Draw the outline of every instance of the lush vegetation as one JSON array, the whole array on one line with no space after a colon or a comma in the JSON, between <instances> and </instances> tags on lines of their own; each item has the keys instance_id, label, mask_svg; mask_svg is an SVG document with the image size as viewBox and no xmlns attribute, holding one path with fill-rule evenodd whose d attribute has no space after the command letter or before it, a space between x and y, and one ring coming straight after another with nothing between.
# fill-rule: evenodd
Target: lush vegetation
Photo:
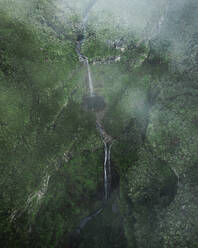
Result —
<instances>
[{"instance_id":1,"label":"lush vegetation","mask_svg":"<svg viewBox=\"0 0 198 248\"><path fill-rule=\"evenodd\" d=\"M76 43L82 31L81 22L82 13L78 8L79 0L74 8L69 6L66 13L51 0L23 1L14 2L2 0L0 4L0 153L0 246L5 247L30 247L34 248L83 247L180 248L198 248L198 225L196 220L198 215L197 198L198 189L197 178L198 121L197 52L197 2L193 0L184 2L181 8L170 7L160 32L155 34L154 38L141 40L139 34L117 24L115 16L103 12L104 22L97 15L90 16L85 41L81 50L90 59L95 93L102 104L101 120L104 129L113 139L111 158L112 170L112 196L102 213L88 223L79 236L75 232L80 220L101 207L103 196L103 144L96 126L96 114L83 104L89 98L85 66L79 62L76 52ZM157 14L149 25L155 25ZM108 26L108 17L113 21Z\"/></svg>"}]
</instances>

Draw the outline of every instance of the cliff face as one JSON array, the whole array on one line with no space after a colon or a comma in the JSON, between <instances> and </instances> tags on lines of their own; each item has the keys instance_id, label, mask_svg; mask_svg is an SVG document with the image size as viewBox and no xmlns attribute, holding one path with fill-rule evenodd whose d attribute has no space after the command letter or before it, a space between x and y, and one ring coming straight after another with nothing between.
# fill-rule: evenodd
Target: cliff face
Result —
<instances>
[{"instance_id":1,"label":"cliff face","mask_svg":"<svg viewBox=\"0 0 198 248\"><path fill-rule=\"evenodd\" d=\"M77 60L76 46L82 31L82 7L87 5L86 1L78 1L74 3L67 1L30 1L24 5L22 1L17 3L2 1L0 15L0 80L1 84L0 129L1 161L0 223L1 242L3 247L66 247L70 245L81 247L111 247L192 248L198 247L198 203L197 198L198 158L197 154L198 146L198 87L197 83L198 53L197 15L198 5L197 0L168 2L162 0L155 4L133 0L113 5L112 1L96 3L90 13L86 31L86 37L81 49L89 59L93 80L94 92L99 102L93 102L88 95L88 80L85 66ZM85 228L77 243L71 237L82 218L87 216L101 206L103 197L103 144L95 125L98 119L107 136L112 140L111 158L112 170L113 193L106 210ZM90 108L101 112L96 115ZM125 9L124 16L120 11L121 7Z\"/></svg>"}]
</instances>

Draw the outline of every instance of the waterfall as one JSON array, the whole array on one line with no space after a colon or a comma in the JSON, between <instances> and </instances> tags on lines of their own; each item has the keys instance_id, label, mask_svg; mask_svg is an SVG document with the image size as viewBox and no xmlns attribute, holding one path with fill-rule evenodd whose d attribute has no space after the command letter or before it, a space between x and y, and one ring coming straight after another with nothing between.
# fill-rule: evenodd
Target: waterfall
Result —
<instances>
[{"instance_id":1,"label":"waterfall","mask_svg":"<svg viewBox=\"0 0 198 248\"><path fill-rule=\"evenodd\" d=\"M104 144L104 150L105 154L104 159L104 200L101 208L98 209L94 212L84 218L80 220L80 224L79 225L76 229L76 233L79 234L86 224L93 218L100 214L103 210L110 196L111 190L111 166L110 162L111 156L110 158L111 152L111 148L112 144L110 140L106 140L107 136L106 132L103 130L99 122L97 120L96 125L98 129L102 140L102 141Z\"/></svg>"},{"instance_id":2,"label":"waterfall","mask_svg":"<svg viewBox=\"0 0 198 248\"><path fill-rule=\"evenodd\" d=\"M94 96L93 81L91 75L90 65L89 64L88 59L86 59L87 66L88 76L89 85L90 95L92 98Z\"/></svg>"},{"instance_id":3,"label":"waterfall","mask_svg":"<svg viewBox=\"0 0 198 248\"><path fill-rule=\"evenodd\" d=\"M108 193L110 197L111 191L111 156L110 158L111 152L111 148L112 144L110 143L108 147L108 165L107 170L108 168Z\"/></svg>"},{"instance_id":4,"label":"waterfall","mask_svg":"<svg viewBox=\"0 0 198 248\"><path fill-rule=\"evenodd\" d=\"M107 144L105 142L105 153L104 168L104 188L105 200L109 199L108 198L108 184L107 169L108 154Z\"/></svg>"},{"instance_id":5,"label":"waterfall","mask_svg":"<svg viewBox=\"0 0 198 248\"><path fill-rule=\"evenodd\" d=\"M87 57L83 55L81 51L82 45L85 39L86 31L86 26L88 18L88 15L90 10L93 6L95 4L96 0L91 0L84 12L83 16L82 27L82 31L83 33L79 41L78 42L76 47L76 51L78 55L80 62L82 62L86 63L88 75L88 80L90 95L92 97L94 96L93 79L92 81L91 71L88 59Z\"/></svg>"},{"instance_id":6,"label":"waterfall","mask_svg":"<svg viewBox=\"0 0 198 248\"><path fill-rule=\"evenodd\" d=\"M89 221L94 217L95 217L102 212L106 203L110 196L111 180L110 158L111 143L111 139L108 140L106 132L103 130L99 122L97 121L96 123L102 140L104 144L104 154L105 152L104 161L104 200L101 208L98 209L94 212L80 220L80 223L76 229L76 233L79 234L80 232ZM87 8L85 10L83 17L82 25L82 29L83 33L77 43L76 50L80 62L86 63L88 76L89 89L91 98L92 97L94 97L94 91L93 82L91 74L91 71L89 63L88 58L82 54L81 49L83 43L85 39L86 28L86 24L88 19L88 15L90 10L97 0L92 0L89 4Z\"/></svg>"},{"instance_id":7,"label":"waterfall","mask_svg":"<svg viewBox=\"0 0 198 248\"><path fill-rule=\"evenodd\" d=\"M105 149L105 153L104 168L104 186L105 200L107 201L109 199L111 191L111 174L110 159L111 143L110 145L105 141L103 139Z\"/></svg>"},{"instance_id":8,"label":"waterfall","mask_svg":"<svg viewBox=\"0 0 198 248\"><path fill-rule=\"evenodd\" d=\"M112 144L111 141L106 133L102 128L100 123L97 120L96 124L100 134L102 140L104 144L104 150L105 154L104 161L104 198L106 202L109 199L111 191L111 157L110 158L111 152L111 148Z\"/></svg>"}]
</instances>

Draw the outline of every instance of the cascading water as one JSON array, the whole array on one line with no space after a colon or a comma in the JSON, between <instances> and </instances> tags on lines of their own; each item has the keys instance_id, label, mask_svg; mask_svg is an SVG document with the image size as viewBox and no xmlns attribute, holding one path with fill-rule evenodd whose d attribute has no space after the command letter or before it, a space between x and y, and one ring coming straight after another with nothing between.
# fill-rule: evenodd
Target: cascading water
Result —
<instances>
[{"instance_id":1,"label":"cascading water","mask_svg":"<svg viewBox=\"0 0 198 248\"><path fill-rule=\"evenodd\" d=\"M90 65L89 64L88 59L86 59L88 74L88 78L89 84L90 96L93 97L94 96L93 81L91 75Z\"/></svg>"},{"instance_id":2,"label":"cascading water","mask_svg":"<svg viewBox=\"0 0 198 248\"><path fill-rule=\"evenodd\" d=\"M99 122L97 120L97 127L100 133L101 138L104 144L104 150L105 154L104 163L104 198L106 202L109 199L111 190L111 167L110 160L111 160L110 156L111 152L111 148L112 144L111 143L111 139L106 137L108 136L102 128Z\"/></svg>"},{"instance_id":3,"label":"cascading water","mask_svg":"<svg viewBox=\"0 0 198 248\"><path fill-rule=\"evenodd\" d=\"M110 198L111 188L111 156L110 158L111 152L111 148L112 144L110 144L112 143L108 144L108 161L107 159L108 163L108 168L107 166L108 172L108 192Z\"/></svg>"},{"instance_id":4,"label":"cascading water","mask_svg":"<svg viewBox=\"0 0 198 248\"><path fill-rule=\"evenodd\" d=\"M105 143L105 153L104 170L104 180L105 200L107 201L109 199L111 190L111 177L110 160L110 156L111 144Z\"/></svg>"},{"instance_id":5,"label":"cascading water","mask_svg":"<svg viewBox=\"0 0 198 248\"><path fill-rule=\"evenodd\" d=\"M88 18L88 15L90 10L93 6L95 4L96 0L92 0L94 1L91 1L85 10L84 14L83 15L82 28L82 32L83 34L81 35L77 44L77 46L76 50L79 57L80 62L82 62L86 63L88 75L89 88L90 92L90 96L92 97L94 96L93 81L92 79L90 67L88 58L81 53L81 51L82 45L85 39L86 33L86 26Z\"/></svg>"},{"instance_id":6,"label":"cascading water","mask_svg":"<svg viewBox=\"0 0 198 248\"><path fill-rule=\"evenodd\" d=\"M92 97L94 97L94 93L93 82L92 78L91 73L89 62L87 57L83 55L81 51L82 45L85 39L86 35L86 26L88 19L88 15L90 10L93 6L95 4L96 0L94 0L89 3L87 8L86 8L84 13L83 15L82 30L82 34L77 44L77 52L80 61L86 63L88 75L88 79L90 95ZM104 133L99 124L99 131L104 144L105 155L104 162L104 194L105 200L107 200L110 194L110 189L109 191L110 185L110 179L111 175L110 166L110 153L111 145L108 144L108 142L106 142Z\"/></svg>"},{"instance_id":7,"label":"cascading water","mask_svg":"<svg viewBox=\"0 0 198 248\"><path fill-rule=\"evenodd\" d=\"M77 233L80 233L81 229L94 217L101 213L103 211L106 201L110 198L111 179L110 158L111 142L106 140L106 135L99 122L97 122L97 127L100 133L101 138L104 144L104 150L105 154L104 161L104 201L102 207L97 210L93 213L86 217L82 219L81 219L80 223L76 230ZM76 47L76 51L78 55L80 62L81 62L85 63L87 67L90 96L92 97L96 96L94 94L93 79L92 81L91 71L89 63L88 58L82 54L81 49L83 43L85 39L86 33L86 24L88 19L88 15L90 10L97 0L92 0L89 4L85 11L83 16L82 29L82 34L79 39Z\"/></svg>"},{"instance_id":8,"label":"cascading water","mask_svg":"<svg viewBox=\"0 0 198 248\"><path fill-rule=\"evenodd\" d=\"M108 188L107 173L107 163L108 159L107 161L108 156L108 152L107 145L108 144L104 143L105 147L104 145L105 149L105 153L104 168L104 186L105 196L105 200L109 199L108 198Z\"/></svg>"}]
</instances>

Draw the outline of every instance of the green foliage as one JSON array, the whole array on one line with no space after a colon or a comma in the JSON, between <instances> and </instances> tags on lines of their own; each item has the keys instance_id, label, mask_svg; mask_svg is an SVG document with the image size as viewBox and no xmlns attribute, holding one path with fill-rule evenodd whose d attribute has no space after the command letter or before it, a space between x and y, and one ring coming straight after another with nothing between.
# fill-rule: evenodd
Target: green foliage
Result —
<instances>
[{"instance_id":1,"label":"green foliage","mask_svg":"<svg viewBox=\"0 0 198 248\"><path fill-rule=\"evenodd\" d=\"M137 163L133 165L133 167L128 170L128 177L129 197L134 204L137 203L137 204L141 203L143 205L150 204L154 204L158 201L161 196L169 197L173 196L175 192L174 188L176 187L177 179L172 170L162 161L156 161L150 153L146 150L139 150L139 159ZM165 202L162 204L165 205Z\"/></svg>"},{"instance_id":2,"label":"green foliage","mask_svg":"<svg viewBox=\"0 0 198 248\"><path fill-rule=\"evenodd\" d=\"M85 125L90 126L90 119L85 116L80 108L77 104L66 106L65 102L69 102L70 94L75 86L67 78L76 65L76 60L74 55L74 48L68 41L63 42L55 38L51 39L47 34L43 34L33 26L26 25L16 21L1 11L0 16L0 50L1 62L0 66L1 72L1 105L0 110L1 116L0 127L1 163L0 167L1 173L1 213L2 218L1 231L3 238L1 235L2 245L8 247L18 247L18 243L14 244L16 237L10 238L16 232L21 244L25 241L28 225L31 225L32 217L27 215L25 211L28 197L33 191L38 190L42 177L51 161L60 157L73 140L83 122L82 118L86 118ZM10 220L11 216L15 212L16 217L21 216L16 225L12 228L13 224ZM64 103L66 107L66 117L57 115L63 107ZM81 118L80 118L76 119L77 113L82 112ZM56 128L52 127L57 124Z\"/></svg>"},{"instance_id":3,"label":"green foliage","mask_svg":"<svg viewBox=\"0 0 198 248\"><path fill-rule=\"evenodd\" d=\"M82 47L83 52L91 61L121 55L120 63L90 65L93 77L95 94L105 98L106 108L102 114L105 131L114 138L111 154L113 169L120 178L119 213L112 213L112 205L118 197L117 191L112 197L101 215L92 220L82 231L79 247L96 247L187 248L196 248L198 243L198 228L196 220L198 214L197 199L198 188L197 183L198 114L197 109L197 42L195 33L196 1L190 0L180 12L173 8L168 14L173 18L167 18L162 26L161 36L147 41L140 40L123 25L119 25L115 17L105 11L101 16L90 15L86 35L86 39ZM70 247L69 241L71 235L82 219L101 206L103 187L103 145L95 125L95 117L93 113L84 111L82 107L82 100L87 94L86 68L79 65L75 49L77 37L81 31L81 16L71 8L67 11L58 9L52 0L20 1L2 0L0 4L0 160L0 238L2 247ZM44 194L38 195L43 190L42 186L46 174L51 176ZM85 2L77 1L76 5L81 7ZM122 42L120 46L116 47L116 42Z\"/></svg>"}]
</instances>

